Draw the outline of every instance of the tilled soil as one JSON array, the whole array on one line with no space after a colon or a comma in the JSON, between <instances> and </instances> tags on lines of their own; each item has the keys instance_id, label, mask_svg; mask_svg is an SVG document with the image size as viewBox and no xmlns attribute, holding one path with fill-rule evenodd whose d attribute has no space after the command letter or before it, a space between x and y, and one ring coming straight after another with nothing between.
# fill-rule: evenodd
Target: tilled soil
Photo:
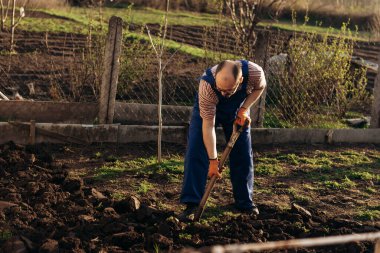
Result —
<instances>
[{"instance_id":1,"label":"tilled soil","mask_svg":"<svg viewBox=\"0 0 380 253\"><path fill-rule=\"evenodd\" d=\"M15 252L129 252L178 251L186 247L196 248L218 244L273 241L277 240L380 231L379 223L355 221L352 217L331 218L322 210L315 208L306 209L298 205L293 205L291 210L280 210L274 206L259 203L260 214L256 217L243 214L226 217L226 219L203 223L185 223L178 221L173 210L156 209L152 199L135 197L131 194L116 200L109 190L98 190L84 183L83 179L72 175L66 165L54 159L44 146L29 146L25 147L9 143L0 147L0 252L8 253ZM293 252L373 252L373 243L351 243L351 244L315 249L299 249ZM154 190L165 192L165 187Z\"/></svg>"}]
</instances>

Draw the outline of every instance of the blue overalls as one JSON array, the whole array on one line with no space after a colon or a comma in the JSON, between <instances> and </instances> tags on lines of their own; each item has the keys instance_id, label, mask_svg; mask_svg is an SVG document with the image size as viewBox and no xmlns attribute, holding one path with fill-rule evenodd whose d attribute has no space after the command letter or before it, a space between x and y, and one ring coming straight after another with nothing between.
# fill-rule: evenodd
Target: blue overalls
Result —
<instances>
[{"instance_id":1,"label":"blue overalls","mask_svg":"<svg viewBox=\"0 0 380 253\"><path fill-rule=\"evenodd\" d=\"M208 155L203 141L202 128L202 119L200 116L198 94L196 96L189 129L188 141L184 167L184 177L182 191L180 199L181 203L199 203L204 193L206 184L209 165ZM232 184L236 208L243 210L247 210L252 208L253 178L253 158L251 140L250 127L247 127L241 134L235 144L229 156L230 164L230 176ZM242 60L243 83L241 89L228 98L222 96L216 88L215 80L212 74L211 69L207 69L206 74L200 78L210 84L217 95L219 100L216 110L216 126L221 124L223 128L226 140L229 140L233 130L233 124L238 110L247 96L246 88L248 79L248 61Z\"/></svg>"}]
</instances>

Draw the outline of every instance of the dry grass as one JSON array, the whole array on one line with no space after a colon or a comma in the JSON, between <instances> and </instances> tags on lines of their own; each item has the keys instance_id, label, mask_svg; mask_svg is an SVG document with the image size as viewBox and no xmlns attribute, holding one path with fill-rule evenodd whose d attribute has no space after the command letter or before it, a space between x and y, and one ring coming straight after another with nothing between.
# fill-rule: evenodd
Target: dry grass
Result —
<instances>
[{"instance_id":1,"label":"dry grass","mask_svg":"<svg viewBox=\"0 0 380 253\"><path fill-rule=\"evenodd\" d=\"M314 1L306 0L296 0L295 2L289 1L280 18L285 19L291 19L293 10L297 13L297 17L302 18L307 15L309 19L309 24L315 24L315 22L320 22L324 26L340 27L344 23L349 22L349 26L352 30L358 27L359 30L370 31L377 33L380 32L380 0L312 0Z\"/></svg>"},{"instance_id":2,"label":"dry grass","mask_svg":"<svg viewBox=\"0 0 380 253\"><path fill-rule=\"evenodd\" d=\"M298 0L293 7L296 10L304 10L308 9L310 11L318 12L322 13L331 14L368 15L373 14L380 8L380 4L378 0L315 0L311 1L307 0Z\"/></svg>"},{"instance_id":3,"label":"dry grass","mask_svg":"<svg viewBox=\"0 0 380 253\"><path fill-rule=\"evenodd\" d=\"M69 5L67 1L68 0L18 0L15 4L19 7L26 5L24 6L28 9L54 9L68 7ZM4 5L7 5L7 2L12 0L4 0Z\"/></svg>"}]
</instances>

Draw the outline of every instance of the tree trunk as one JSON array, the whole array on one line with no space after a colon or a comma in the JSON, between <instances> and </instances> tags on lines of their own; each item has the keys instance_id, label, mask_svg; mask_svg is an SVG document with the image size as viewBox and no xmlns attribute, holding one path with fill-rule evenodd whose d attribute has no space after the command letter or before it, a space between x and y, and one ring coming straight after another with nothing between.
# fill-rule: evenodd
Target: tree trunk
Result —
<instances>
[{"instance_id":1,"label":"tree trunk","mask_svg":"<svg viewBox=\"0 0 380 253\"><path fill-rule=\"evenodd\" d=\"M163 71L162 68L162 62L160 59L159 64L158 83L159 87L158 102L158 158L157 156L158 163L161 163L162 159L162 150L161 146L162 138L162 89L163 91L162 82Z\"/></svg>"},{"instance_id":2,"label":"tree trunk","mask_svg":"<svg viewBox=\"0 0 380 253\"><path fill-rule=\"evenodd\" d=\"M15 23L15 16L16 4L16 0L13 0L12 14L11 25L11 35L10 48L10 52L13 52L14 50L14 39Z\"/></svg>"}]
</instances>

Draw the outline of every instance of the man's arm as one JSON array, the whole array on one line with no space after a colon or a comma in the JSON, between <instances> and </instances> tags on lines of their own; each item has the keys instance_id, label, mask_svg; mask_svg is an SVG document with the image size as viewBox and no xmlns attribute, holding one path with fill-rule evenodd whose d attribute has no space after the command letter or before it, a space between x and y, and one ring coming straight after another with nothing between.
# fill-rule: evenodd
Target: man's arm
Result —
<instances>
[{"instance_id":1,"label":"man's arm","mask_svg":"<svg viewBox=\"0 0 380 253\"><path fill-rule=\"evenodd\" d=\"M244 102L242 106L243 107L247 109L249 109L259 98L263 92L264 90L264 88L259 90L254 90L253 92L248 95Z\"/></svg>"},{"instance_id":2,"label":"man's arm","mask_svg":"<svg viewBox=\"0 0 380 253\"><path fill-rule=\"evenodd\" d=\"M259 98L262 94L266 86L266 80L264 72L262 68L258 65L254 63L250 62L249 63L249 73L250 71L249 79L248 81L250 86L252 87L252 91L247 97L242 106L243 107L249 109Z\"/></svg>"},{"instance_id":3,"label":"man's arm","mask_svg":"<svg viewBox=\"0 0 380 253\"><path fill-rule=\"evenodd\" d=\"M216 140L215 125L215 117L212 119L203 119L202 125L202 129L204 145L205 145L209 159L213 159L217 158Z\"/></svg>"},{"instance_id":4,"label":"man's arm","mask_svg":"<svg viewBox=\"0 0 380 253\"><path fill-rule=\"evenodd\" d=\"M211 177L215 175L220 178L221 176L218 170L218 165L216 143L215 122L216 106L218 102L217 96L209 84L202 80L199 87L199 99L200 115L202 119L202 136L209 160L208 176Z\"/></svg>"},{"instance_id":5,"label":"man's arm","mask_svg":"<svg viewBox=\"0 0 380 253\"><path fill-rule=\"evenodd\" d=\"M216 143L215 122L215 117L212 119L203 119L202 125L202 129L204 145L205 145L209 159L209 163L208 176L211 177L215 175L217 178L221 178L221 174L218 170L219 166L219 163L217 157Z\"/></svg>"}]
</instances>

